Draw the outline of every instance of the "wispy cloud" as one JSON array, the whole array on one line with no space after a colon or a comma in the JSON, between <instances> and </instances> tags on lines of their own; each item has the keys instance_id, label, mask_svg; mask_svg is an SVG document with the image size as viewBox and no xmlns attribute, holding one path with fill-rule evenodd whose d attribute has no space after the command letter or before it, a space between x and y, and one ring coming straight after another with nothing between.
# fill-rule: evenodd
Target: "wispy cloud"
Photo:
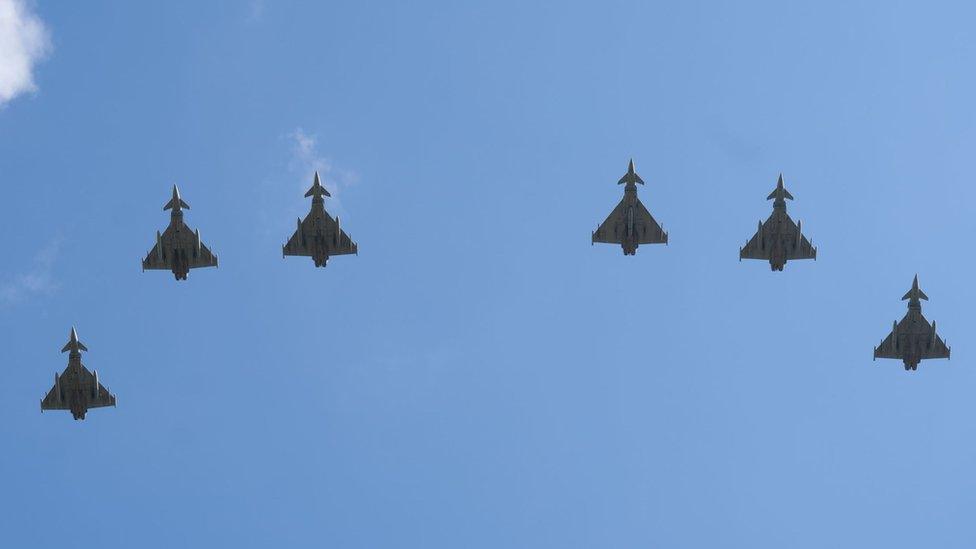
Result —
<instances>
[{"instance_id":1,"label":"wispy cloud","mask_svg":"<svg viewBox=\"0 0 976 549\"><path fill-rule=\"evenodd\" d=\"M303 217L307 214L309 205L307 199L303 200L302 195L312 184L314 173L318 171L322 183L329 191L332 196L326 205L330 214L339 214L346 220L346 213L339 198L343 190L358 182L358 175L353 171L336 168L331 160L319 150L318 136L299 127L278 137L286 153L273 176L265 177L259 188L265 207L257 212L254 225L262 238L277 239L289 231L294 231L295 216Z\"/></svg>"},{"instance_id":2,"label":"wispy cloud","mask_svg":"<svg viewBox=\"0 0 976 549\"><path fill-rule=\"evenodd\" d=\"M36 254L28 271L8 277L0 282L0 304L7 305L22 302L37 295L50 295L60 287L53 274L53 267L61 247L61 238L55 238Z\"/></svg>"},{"instance_id":3,"label":"wispy cloud","mask_svg":"<svg viewBox=\"0 0 976 549\"><path fill-rule=\"evenodd\" d=\"M260 21L263 17L265 11L266 5L264 0L251 0L247 6L247 12L245 17L246 21L252 23Z\"/></svg>"},{"instance_id":4,"label":"wispy cloud","mask_svg":"<svg viewBox=\"0 0 976 549\"><path fill-rule=\"evenodd\" d=\"M34 65L48 53L51 47L47 28L41 20L32 12L31 7L25 0L0 0L0 107L19 95L36 90L33 74Z\"/></svg>"},{"instance_id":5,"label":"wispy cloud","mask_svg":"<svg viewBox=\"0 0 976 549\"><path fill-rule=\"evenodd\" d=\"M289 134L289 138L293 141L292 148L292 159L290 163L290 170L302 177L300 185L304 191L311 185L315 172L319 173L322 184L328 189L334 201L338 202L342 190L347 187L356 183L358 178L354 172L336 168L331 161L318 151L318 140L316 135L307 133L302 128L298 128Z\"/></svg>"}]
</instances>

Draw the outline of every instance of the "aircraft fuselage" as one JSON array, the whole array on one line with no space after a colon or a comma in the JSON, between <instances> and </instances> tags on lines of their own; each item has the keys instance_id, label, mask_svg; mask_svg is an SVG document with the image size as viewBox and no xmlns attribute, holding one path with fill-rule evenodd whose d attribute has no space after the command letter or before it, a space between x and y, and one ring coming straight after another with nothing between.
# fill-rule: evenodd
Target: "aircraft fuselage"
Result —
<instances>
[{"instance_id":1,"label":"aircraft fuselage","mask_svg":"<svg viewBox=\"0 0 976 549\"><path fill-rule=\"evenodd\" d=\"M625 189L625 201L627 206L625 222L625 233L622 238L621 246L623 250L624 255L635 255L636 251L639 246L636 224L638 198L637 197L636 185L629 183Z\"/></svg>"}]
</instances>

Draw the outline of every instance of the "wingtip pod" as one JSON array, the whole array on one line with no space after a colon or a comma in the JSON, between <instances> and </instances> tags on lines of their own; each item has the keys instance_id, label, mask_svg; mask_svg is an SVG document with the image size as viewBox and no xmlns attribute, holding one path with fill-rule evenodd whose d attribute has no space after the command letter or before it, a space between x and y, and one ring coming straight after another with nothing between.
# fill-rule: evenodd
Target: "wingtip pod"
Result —
<instances>
[{"instance_id":1,"label":"wingtip pod","mask_svg":"<svg viewBox=\"0 0 976 549\"><path fill-rule=\"evenodd\" d=\"M321 185L320 178L318 173L316 170L314 177L313 184L305 194L304 197L313 197L324 196L331 197L331 195L324 186Z\"/></svg>"},{"instance_id":2,"label":"wingtip pod","mask_svg":"<svg viewBox=\"0 0 976 549\"><path fill-rule=\"evenodd\" d=\"M169 202L164 206L163 210L177 209L177 211L180 209L188 209L190 208L186 202L182 200L178 188L174 183L172 191L172 196Z\"/></svg>"}]
</instances>

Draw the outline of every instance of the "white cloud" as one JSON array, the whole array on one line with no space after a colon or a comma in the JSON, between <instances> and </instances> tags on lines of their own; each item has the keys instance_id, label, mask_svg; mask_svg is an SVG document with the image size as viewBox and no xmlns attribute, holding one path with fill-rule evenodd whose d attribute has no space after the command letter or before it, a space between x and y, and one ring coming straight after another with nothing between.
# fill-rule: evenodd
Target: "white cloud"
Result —
<instances>
[{"instance_id":1,"label":"white cloud","mask_svg":"<svg viewBox=\"0 0 976 549\"><path fill-rule=\"evenodd\" d=\"M316 135L306 133L302 128L298 128L288 135L293 141L290 169L300 175L302 179L301 184L303 191L311 186L315 172L319 173L321 182L329 191L334 200L338 201L339 194L343 188L353 184L357 181L356 173L346 170L336 169L330 160L321 154L318 150L318 141Z\"/></svg>"},{"instance_id":2,"label":"white cloud","mask_svg":"<svg viewBox=\"0 0 976 549\"><path fill-rule=\"evenodd\" d=\"M291 169L298 172L307 177L307 183L311 182L314 172L318 172L323 179L331 169L331 162L320 154L317 149L317 139L315 135L307 134L302 128L298 128L289 135L293 142L292 152Z\"/></svg>"},{"instance_id":3,"label":"white cloud","mask_svg":"<svg viewBox=\"0 0 976 549\"><path fill-rule=\"evenodd\" d=\"M0 304L11 304L21 302L35 295L49 295L58 289L59 285L53 277L53 266L61 247L61 238L56 238L38 252L34 258L32 265L29 271L11 277L4 281L0 282Z\"/></svg>"},{"instance_id":4,"label":"white cloud","mask_svg":"<svg viewBox=\"0 0 976 549\"><path fill-rule=\"evenodd\" d=\"M34 65L47 54L50 49L49 35L44 23L32 12L30 6L23 0L0 0L0 107L20 94L34 91L36 87L33 77Z\"/></svg>"},{"instance_id":5,"label":"white cloud","mask_svg":"<svg viewBox=\"0 0 976 549\"><path fill-rule=\"evenodd\" d=\"M321 153L316 135L309 133L300 127L288 133L279 135L279 140L287 148L288 154L285 172L265 179L262 183L259 192L263 195L262 202L268 206L259 210L254 224L262 238L277 239L287 231L295 231L294 217L304 218L308 212L309 205L307 200L301 198L305 191L312 185L314 173L318 171L322 183L329 191L332 196L328 198L326 206L329 213L334 216L338 214L344 219L350 219L338 198L341 191L358 182L358 177L354 172L336 168L330 159Z\"/></svg>"}]
</instances>

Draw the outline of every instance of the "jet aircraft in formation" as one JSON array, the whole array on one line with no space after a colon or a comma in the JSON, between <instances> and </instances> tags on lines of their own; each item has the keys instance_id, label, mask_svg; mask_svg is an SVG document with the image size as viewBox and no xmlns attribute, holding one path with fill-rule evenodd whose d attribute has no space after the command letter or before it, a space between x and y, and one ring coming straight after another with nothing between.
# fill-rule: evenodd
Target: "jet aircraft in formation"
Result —
<instances>
[{"instance_id":1,"label":"jet aircraft in formation","mask_svg":"<svg viewBox=\"0 0 976 549\"><path fill-rule=\"evenodd\" d=\"M739 252L740 259L755 259L768 260L773 271L783 271L785 265L788 260L807 259L816 259L817 249L812 246L812 242L802 235L800 222L794 223L786 211L786 199L793 200L793 196L785 189L782 173L780 175L776 187L766 200L774 200L773 211L764 224L760 220L757 232Z\"/></svg>"},{"instance_id":2,"label":"jet aircraft in formation","mask_svg":"<svg viewBox=\"0 0 976 549\"><path fill-rule=\"evenodd\" d=\"M73 326L70 332L69 341L63 348L61 352L69 352L68 365L61 375L55 374L54 385L41 402L41 410L70 410L75 420L83 420L89 408L116 406L116 397L99 383L97 371L90 371L81 363L81 351L88 351L87 347L80 341Z\"/></svg>"},{"instance_id":3,"label":"jet aircraft in formation","mask_svg":"<svg viewBox=\"0 0 976 549\"><path fill-rule=\"evenodd\" d=\"M345 232L341 229L338 216L334 219L324 209L324 196L332 196L320 183L319 174L315 172L312 187L305 193L305 197L312 197L311 210L304 220L298 218L296 231L282 248L283 256L311 256L316 267L325 267L330 256L350 254L358 254L358 247Z\"/></svg>"},{"instance_id":4,"label":"jet aircraft in formation","mask_svg":"<svg viewBox=\"0 0 976 549\"><path fill-rule=\"evenodd\" d=\"M802 233L800 223L792 220L786 211L786 200L793 200L780 175L776 187L766 200L774 200L773 211L764 223L760 221L756 234L740 250L740 259L768 260L773 271L782 271L788 260L816 259L817 250ZM190 268L217 267L219 259L202 242L199 230L193 232L183 221L183 209L190 209L174 184L171 199L162 209L171 211L170 224L163 233L157 232L155 245L142 262L143 270L170 270L177 280L186 280ZM625 255L635 255L639 244L667 244L668 236L637 196L637 184L645 185L631 159L627 172L617 183L625 185L624 196L608 217L591 235L591 243L620 244ZM310 256L316 267L324 267L331 256L358 254L358 245L341 229L338 216L333 219L324 209L324 197L330 197L316 171L312 186L304 195L312 198L311 210L306 217L298 220L296 230L282 249L284 256ZM906 370L915 370L922 359L949 358L951 350L937 334L935 322L929 323L921 314L921 300L929 300L919 287L916 274L911 290L902 298L909 301L908 312L900 322L895 322L892 331L874 351L874 358L902 359ZM72 327L69 341L61 351L70 353L68 365L62 374L55 374L54 386L41 401L41 410L70 410L76 420L84 419L88 409L116 405L116 397L99 383L97 373L88 371L81 361L81 351L87 351Z\"/></svg>"},{"instance_id":5,"label":"jet aircraft in formation","mask_svg":"<svg viewBox=\"0 0 976 549\"><path fill-rule=\"evenodd\" d=\"M817 249L807 237L803 235L800 221L794 222L787 212L786 201L795 199L785 187L781 173L775 189L767 196L767 200L773 200L773 211L765 222L760 221L756 233L739 252L739 259L755 259L768 261L772 271L783 271L788 260L817 259ZM636 172L632 159L626 173L617 184L626 184L623 199L591 236L591 242L620 244L625 255L635 255L638 244L667 243L668 236L637 197L637 184L645 184ZM919 289L916 275L912 288L902 299L909 301L908 312L900 322L895 322L891 333L874 351L874 358L894 358L903 360L906 370L916 370L919 362L924 359L949 358L950 349L937 334L935 322L929 324L921 312L921 301L929 298Z\"/></svg>"},{"instance_id":6,"label":"jet aircraft in formation","mask_svg":"<svg viewBox=\"0 0 976 549\"><path fill-rule=\"evenodd\" d=\"M618 181L618 185L625 184L624 195L622 199L606 219L591 235L591 243L603 243L620 244L625 255L635 255L639 244L668 244L668 235L652 216L648 210L637 196L637 183L644 185L644 182L636 172L632 158L629 164L627 173Z\"/></svg>"},{"instance_id":7,"label":"jet aircraft in formation","mask_svg":"<svg viewBox=\"0 0 976 549\"><path fill-rule=\"evenodd\" d=\"M902 300L908 300L908 311L900 322L894 320L892 332L874 350L874 359L880 358L899 359L903 361L905 370L916 370L920 361L926 359L950 358L951 350L942 338L937 335L935 321L929 323L921 313L921 300L928 300L927 296L919 287L917 274L913 281L911 289L903 296Z\"/></svg>"},{"instance_id":8,"label":"jet aircraft in formation","mask_svg":"<svg viewBox=\"0 0 976 549\"><path fill-rule=\"evenodd\" d=\"M170 201L164 206L163 210L171 210L170 224L161 235L157 230L155 245L142 262L142 270L170 270L177 280L186 280L189 270L195 268L218 266L218 257L209 250L202 242L199 230L193 231L183 222L183 208L189 209L188 204L182 200L177 186L174 184Z\"/></svg>"}]
</instances>

